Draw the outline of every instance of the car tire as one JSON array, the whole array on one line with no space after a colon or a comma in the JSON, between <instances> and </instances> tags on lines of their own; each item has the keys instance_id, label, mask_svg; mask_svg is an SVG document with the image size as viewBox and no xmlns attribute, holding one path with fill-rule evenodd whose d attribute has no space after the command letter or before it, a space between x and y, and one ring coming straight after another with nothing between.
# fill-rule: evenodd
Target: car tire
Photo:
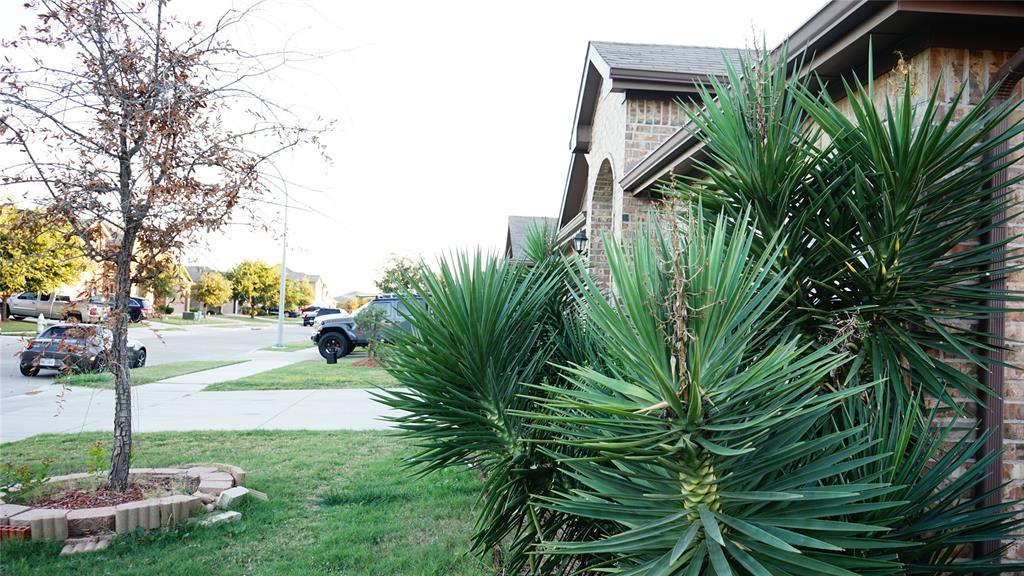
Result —
<instances>
[{"instance_id":1,"label":"car tire","mask_svg":"<svg viewBox=\"0 0 1024 576\"><path fill-rule=\"evenodd\" d=\"M76 313L69 313L65 315L65 319L68 320L73 320L80 323L82 322L82 317L81 313L74 312Z\"/></svg>"},{"instance_id":2,"label":"car tire","mask_svg":"<svg viewBox=\"0 0 1024 576\"><path fill-rule=\"evenodd\" d=\"M336 357L340 358L348 355L354 347L345 335L335 332L330 332L321 336L318 341L318 349L322 357L326 359L331 357L331 351L335 351Z\"/></svg>"},{"instance_id":3,"label":"car tire","mask_svg":"<svg viewBox=\"0 0 1024 576\"><path fill-rule=\"evenodd\" d=\"M134 364L133 368L140 368L145 366L147 358L147 353L146 348L142 347L139 351Z\"/></svg>"},{"instance_id":4,"label":"car tire","mask_svg":"<svg viewBox=\"0 0 1024 576\"><path fill-rule=\"evenodd\" d=\"M95 359L91 368L93 373L104 373L107 369L107 359L105 354L98 354Z\"/></svg>"},{"instance_id":5,"label":"car tire","mask_svg":"<svg viewBox=\"0 0 1024 576\"><path fill-rule=\"evenodd\" d=\"M38 374L39 368L35 366L20 365L20 372L23 376L30 377L36 376Z\"/></svg>"}]
</instances>

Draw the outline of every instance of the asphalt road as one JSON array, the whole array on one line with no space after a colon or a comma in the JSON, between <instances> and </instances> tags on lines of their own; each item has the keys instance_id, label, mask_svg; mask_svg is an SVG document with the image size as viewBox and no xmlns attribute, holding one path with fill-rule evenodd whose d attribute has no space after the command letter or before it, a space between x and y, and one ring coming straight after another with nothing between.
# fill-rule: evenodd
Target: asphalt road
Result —
<instances>
[{"instance_id":1,"label":"asphalt road","mask_svg":"<svg viewBox=\"0 0 1024 576\"><path fill-rule=\"evenodd\" d=\"M268 322L266 326L252 326L245 323L235 327L196 326L187 330L158 332L140 327L130 328L130 336L146 345L149 365L192 360L229 360L242 357L256 349L274 345L276 341L276 324ZM17 354L23 349L26 338L3 335L0 339L0 397L6 398L26 393L46 385L56 376L56 372L43 370L35 377L23 377L19 371ZM312 332L312 328L285 324L284 342L308 339Z\"/></svg>"}]
</instances>

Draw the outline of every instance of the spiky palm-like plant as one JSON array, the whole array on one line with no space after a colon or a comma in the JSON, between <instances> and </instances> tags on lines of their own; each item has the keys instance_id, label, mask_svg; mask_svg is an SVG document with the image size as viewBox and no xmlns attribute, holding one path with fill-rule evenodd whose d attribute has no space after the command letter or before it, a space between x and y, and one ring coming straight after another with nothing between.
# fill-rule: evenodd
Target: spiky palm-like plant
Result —
<instances>
[{"instance_id":1,"label":"spiky palm-like plant","mask_svg":"<svg viewBox=\"0 0 1024 576\"><path fill-rule=\"evenodd\" d=\"M552 254L549 238L538 232L530 236L528 248L535 262L530 266L493 257L459 255L441 262L437 275L426 269L411 281L427 307L409 306L408 318L415 330L393 333L387 368L404 388L379 393L380 401L404 413L392 419L403 434L412 438L419 450L408 463L424 474L447 467L468 465L477 469L483 483L473 547L480 554L492 552L495 566L509 573L555 574L571 568L575 561L564 557L543 557L530 554L541 540L563 534L589 538L595 523L577 517L534 509L533 495L544 494L565 479L557 474L556 463L531 441L544 434L529 428L520 413L535 410L533 399L526 397L524 383L537 384L558 376L549 361L585 362L594 356L571 313L567 278L573 263Z\"/></svg>"},{"instance_id":2,"label":"spiky palm-like plant","mask_svg":"<svg viewBox=\"0 0 1024 576\"><path fill-rule=\"evenodd\" d=\"M958 562L963 545L990 537L1006 537L1020 522L1006 509L978 508L970 492L985 471L974 467L952 482L950 478L978 449L969 437L954 442L950 428L928 435L913 415L903 420L872 419L851 413L869 408L871 383L831 387L829 376L851 359L841 346L813 345L781 323L775 305L787 278L774 274L781 245L769 239L764 255L753 253L754 229L743 215L734 224L691 222L682 241L636 242L632 258L613 245L608 253L617 296L610 303L592 281L583 280L590 319L607 355L604 368L566 367L569 388L537 387L545 395L532 419L547 435L546 448L578 486L539 498L553 511L603 521L603 537L584 541L547 541L545 553L581 555L592 570L620 574L732 575L850 575L1013 571L1020 567L995 565L989 558Z\"/></svg>"},{"instance_id":3,"label":"spiky palm-like plant","mask_svg":"<svg viewBox=\"0 0 1024 576\"><path fill-rule=\"evenodd\" d=\"M722 210L734 217L750 208L768 237L780 232L786 245L777 268L791 279L783 293L794 309L790 322L806 334L829 342L837 330L854 333L847 346L856 356L849 370L890 387L890 404L899 414L920 390L950 406L957 405L951 392L983 402L977 380L965 368L986 369L989 360L980 354L989 335L977 331L976 321L992 312L986 299L1020 300L1021 292L993 292L992 280L1021 267L1006 251L1010 241L986 241L985 232L1000 223L1000 212L1020 213L1006 189L1023 178L1013 178L997 191L990 188L991 175L1020 159L1024 120L1015 115L1019 101L992 106L990 92L961 116L954 114L964 95L960 92L948 103L939 103L937 85L921 103L913 98L909 75L899 96L875 98L873 81L844 85L849 114L827 94L812 91L813 77L787 78L787 70L769 57L729 70L728 81L711 80L715 92L702 91L703 108L687 111L709 157L692 180L679 180L671 192L703 203L712 219ZM931 351L962 360L961 369L941 361ZM755 242L758 252L766 249L764 242ZM1013 142L1001 153L998 145Z\"/></svg>"},{"instance_id":4,"label":"spiky palm-like plant","mask_svg":"<svg viewBox=\"0 0 1024 576\"><path fill-rule=\"evenodd\" d=\"M711 228L695 221L682 246L668 241L634 243L632 259L612 245L608 256L618 296L608 303L595 283L584 280L590 318L607 354L607 369L566 367L572 386L561 391L544 386L543 410L532 417L549 435L552 454L568 449L585 451L574 457L557 456L580 486L545 500L553 511L612 522L615 528L604 538L585 542L549 541L551 552L604 558L601 569L622 574L727 574L731 565L757 573L845 574L827 556L842 547L832 542L852 531L869 532L885 529L840 521L841 509L889 509L893 503L871 500L893 490L879 479L844 486L838 477L874 459L860 456L866 447L851 442L860 429L821 433L830 414L843 400L864 391L854 387L831 392L820 387L822 380L849 359L826 346L813 350L780 326L772 309L785 280L771 272L779 250L759 258L751 256L752 233L739 227L729 236L723 223Z\"/></svg>"}]
</instances>

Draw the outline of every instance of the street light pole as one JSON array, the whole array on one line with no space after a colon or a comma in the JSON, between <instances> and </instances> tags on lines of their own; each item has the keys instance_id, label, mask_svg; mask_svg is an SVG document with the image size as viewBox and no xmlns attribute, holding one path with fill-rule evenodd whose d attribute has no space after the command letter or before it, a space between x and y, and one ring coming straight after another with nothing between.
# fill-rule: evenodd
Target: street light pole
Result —
<instances>
[{"instance_id":1,"label":"street light pole","mask_svg":"<svg viewBox=\"0 0 1024 576\"><path fill-rule=\"evenodd\" d=\"M284 222L284 232L282 240L282 250L279 291L277 333L277 341L275 345L276 348L284 348L283 335L284 326L286 279L286 268L287 236L288 200L287 185L284 183L285 189Z\"/></svg>"}]
</instances>

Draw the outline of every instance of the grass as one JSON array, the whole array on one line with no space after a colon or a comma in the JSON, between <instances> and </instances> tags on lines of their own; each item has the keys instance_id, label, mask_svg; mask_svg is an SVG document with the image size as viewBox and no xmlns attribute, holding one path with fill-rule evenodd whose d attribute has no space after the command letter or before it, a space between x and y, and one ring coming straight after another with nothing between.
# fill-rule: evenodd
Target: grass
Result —
<instances>
[{"instance_id":1,"label":"grass","mask_svg":"<svg viewBox=\"0 0 1024 576\"><path fill-rule=\"evenodd\" d=\"M29 333L35 334L36 330L36 322L8 320L0 324L0 334L19 334L28 332Z\"/></svg>"},{"instance_id":2,"label":"grass","mask_svg":"<svg viewBox=\"0 0 1024 576\"><path fill-rule=\"evenodd\" d=\"M285 342L283 348L278 348L273 346L262 348L263 351L269 351L292 352L305 349L314 346L314 344L310 339L298 340L300 341Z\"/></svg>"},{"instance_id":3,"label":"grass","mask_svg":"<svg viewBox=\"0 0 1024 576\"><path fill-rule=\"evenodd\" d=\"M131 369L132 385L142 385L173 377L205 370L236 364L246 360L215 360L213 361L190 361L174 362ZM113 389L114 385L113 375L109 373L100 373L98 374L75 374L61 377L56 382L74 386Z\"/></svg>"},{"instance_id":4,"label":"grass","mask_svg":"<svg viewBox=\"0 0 1024 576\"><path fill-rule=\"evenodd\" d=\"M198 320L186 320L179 316L172 316L168 315L161 318L154 318L153 321L165 324L180 326L209 325L220 325L233 324L234 321L208 316Z\"/></svg>"},{"instance_id":5,"label":"grass","mask_svg":"<svg viewBox=\"0 0 1024 576\"><path fill-rule=\"evenodd\" d=\"M453 469L417 479L399 463L413 454L409 444L384 432L316 432L250 431L136 434L133 466L160 467L193 462L229 462L247 469L247 486L269 493L270 501L243 504L243 522L205 528L192 527L171 532L121 536L105 551L60 557L58 543L0 542L0 573L23 576L70 576L90 574L168 576L211 574L243 574L255 576L346 575L358 576L431 575L470 576L490 573L484 562L467 554L479 484L471 470ZM53 457L52 475L82 470L92 442L110 440L107 433L47 435L3 445L4 459L20 464Z\"/></svg>"},{"instance_id":6,"label":"grass","mask_svg":"<svg viewBox=\"0 0 1024 576\"><path fill-rule=\"evenodd\" d=\"M381 387L396 386L397 382L382 368L353 367L354 362L365 359L365 355L360 355L342 359L335 365L329 365L322 359L304 361L236 380L215 384L205 388L209 391L301 389L332 389Z\"/></svg>"}]
</instances>

